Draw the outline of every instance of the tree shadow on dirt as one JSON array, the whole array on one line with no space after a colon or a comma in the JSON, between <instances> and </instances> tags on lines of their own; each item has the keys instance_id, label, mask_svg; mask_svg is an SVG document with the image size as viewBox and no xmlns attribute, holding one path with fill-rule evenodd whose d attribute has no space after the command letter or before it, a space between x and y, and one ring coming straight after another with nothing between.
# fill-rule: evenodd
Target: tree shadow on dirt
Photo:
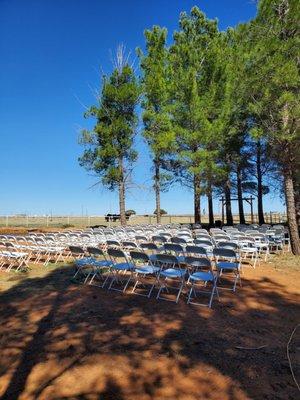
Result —
<instances>
[{"instance_id":1,"label":"tree shadow on dirt","mask_svg":"<svg viewBox=\"0 0 300 400\"><path fill-rule=\"evenodd\" d=\"M221 291L221 303L215 302L213 310L185 304L183 300L177 304L109 291L96 287L71 284L72 268L61 267L40 278L26 279L0 295L1 329L0 393L2 399L84 399L88 400L127 399L198 399L225 400L260 399L279 400L296 399L297 392L291 377L286 356L286 344L299 312L296 295L289 293L270 276L254 281L244 278L243 287L235 294L225 291ZM257 347L267 345L259 350L238 349L237 346L248 347ZM295 345L292 349L292 355L296 362Z\"/></svg>"}]
</instances>

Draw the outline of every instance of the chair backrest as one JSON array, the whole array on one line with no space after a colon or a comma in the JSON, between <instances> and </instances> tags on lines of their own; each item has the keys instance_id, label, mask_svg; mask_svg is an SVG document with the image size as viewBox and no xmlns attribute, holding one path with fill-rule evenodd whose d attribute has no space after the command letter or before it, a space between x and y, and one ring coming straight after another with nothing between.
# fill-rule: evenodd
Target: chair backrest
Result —
<instances>
[{"instance_id":1,"label":"chair backrest","mask_svg":"<svg viewBox=\"0 0 300 400\"><path fill-rule=\"evenodd\" d=\"M122 244L123 248L129 249L136 248L138 247L136 243L132 241L122 241Z\"/></svg>"},{"instance_id":2,"label":"chair backrest","mask_svg":"<svg viewBox=\"0 0 300 400\"><path fill-rule=\"evenodd\" d=\"M107 251L108 255L113 259L124 258L127 262L127 258L125 252L120 249L112 248L108 248Z\"/></svg>"},{"instance_id":3,"label":"chair backrest","mask_svg":"<svg viewBox=\"0 0 300 400\"><path fill-rule=\"evenodd\" d=\"M242 232L238 231L233 231L235 232L230 232L229 234L231 238L239 238L240 236L244 236L244 234Z\"/></svg>"},{"instance_id":4,"label":"chair backrest","mask_svg":"<svg viewBox=\"0 0 300 400\"><path fill-rule=\"evenodd\" d=\"M110 240L110 239L106 241L107 246L109 247L113 247L113 248L122 246L119 244L121 243L116 240Z\"/></svg>"},{"instance_id":5,"label":"chair backrest","mask_svg":"<svg viewBox=\"0 0 300 400\"><path fill-rule=\"evenodd\" d=\"M268 238L265 234L256 232L257 233L254 233L250 235L248 235L256 240L254 241L261 242L268 242Z\"/></svg>"},{"instance_id":6,"label":"chair backrest","mask_svg":"<svg viewBox=\"0 0 300 400\"><path fill-rule=\"evenodd\" d=\"M145 263L149 264L150 263L150 259L148 255L144 252L136 251L130 251L130 256L134 263Z\"/></svg>"},{"instance_id":7,"label":"chair backrest","mask_svg":"<svg viewBox=\"0 0 300 400\"><path fill-rule=\"evenodd\" d=\"M157 235L153 236L152 237L152 241L155 242L162 243L166 243L168 241L166 237Z\"/></svg>"},{"instance_id":8,"label":"chair backrest","mask_svg":"<svg viewBox=\"0 0 300 400\"><path fill-rule=\"evenodd\" d=\"M196 239L209 239L210 241L211 237L208 233L196 233L195 235Z\"/></svg>"},{"instance_id":9,"label":"chair backrest","mask_svg":"<svg viewBox=\"0 0 300 400\"><path fill-rule=\"evenodd\" d=\"M238 238L238 242L239 244L242 243L246 243L247 245L251 244L255 244L255 239L253 237L244 235L243 236L239 236Z\"/></svg>"},{"instance_id":10,"label":"chair backrest","mask_svg":"<svg viewBox=\"0 0 300 400\"><path fill-rule=\"evenodd\" d=\"M186 248L186 253L192 255L201 255L206 257L207 256L207 252L205 248L200 246L188 245Z\"/></svg>"},{"instance_id":11,"label":"chair backrest","mask_svg":"<svg viewBox=\"0 0 300 400\"><path fill-rule=\"evenodd\" d=\"M176 256L169 254L157 254L156 257L156 261L163 266L169 267L172 266L178 265L178 261L176 257Z\"/></svg>"},{"instance_id":12,"label":"chair backrest","mask_svg":"<svg viewBox=\"0 0 300 400\"><path fill-rule=\"evenodd\" d=\"M218 242L218 247L221 248L233 249L234 250L238 249L238 244L233 242L223 241L225 242L221 241L223 242Z\"/></svg>"},{"instance_id":13,"label":"chair backrest","mask_svg":"<svg viewBox=\"0 0 300 400\"><path fill-rule=\"evenodd\" d=\"M142 231L147 234L151 234L155 231L152 229L146 228Z\"/></svg>"},{"instance_id":14,"label":"chair backrest","mask_svg":"<svg viewBox=\"0 0 300 400\"><path fill-rule=\"evenodd\" d=\"M213 238L216 240L229 239L229 235L228 235L225 233L217 233L213 235Z\"/></svg>"},{"instance_id":15,"label":"chair backrest","mask_svg":"<svg viewBox=\"0 0 300 400\"><path fill-rule=\"evenodd\" d=\"M172 235L170 233L166 232L162 232L158 235L161 236L168 238L168 239L172 237Z\"/></svg>"},{"instance_id":16,"label":"chair backrest","mask_svg":"<svg viewBox=\"0 0 300 400\"><path fill-rule=\"evenodd\" d=\"M222 229L218 228L211 228L210 231L211 234L218 233L216 232L222 233L223 232Z\"/></svg>"},{"instance_id":17,"label":"chair backrest","mask_svg":"<svg viewBox=\"0 0 300 400\"><path fill-rule=\"evenodd\" d=\"M213 250L213 254L214 256L229 259L233 259L237 260L237 255L235 251L231 249L223 248L216 248Z\"/></svg>"},{"instance_id":18,"label":"chair backrest","mask_svg":"<svg viewBox=\"0 0 300 400\"><path fill-rule=\"evenodd\" d=\"M201 233L206 234L208 234L208 231L207 230L202 228L200 229L198 229L198 228L194 230L195 234Z\"/></svg>"},{"instance_id":19,"label":"chair backrest","mask_svg":"<svg viewBox=\"0 0 300 400\"><path fill-rule=\"evenodd\" d=\"M247 235L250 234L248 235L257 234L260 232L258 230L248 229L246 231L245 229L245 234Z\"/></svg>"},{"instance_id":20,"label":"chair backrest","mask_svg":"<svg viewBox=\"0 0 300 400\"><path fill-rule=\"evenodd\" d=\"M147 240L148 240L146 236L140 235L136 235L135 237L136 241L141 242L147 242Z\"/></svg>"},{"instance_id":21,"label":"chair backrest","mask_svg":"<svg viewBox=\"0 0 300 400\"><path fill-rule=\"evenodd\" d=\"M198 270L203 269L212 271L212 266L210 260L204 257L201 257L187 256L185 260L187 266L190 266L194 268L192 269Z\"/></svg>"},{"instance_id":22,"label":"chair backrest","mask_svg":"<svg viewBox=\"0 0 300 400\"><path fill-rule=\"evenodd\" d=\"M283 231L285 230L285 227L283 225L277 224L272 226L274 227L272 228L277 229L279 229Z\"/></svg>"},{"instance_id":23,"label":"chair backrest","mask_svg":"<svg viewBox=\"0 0 300 400\"><path fill-rule=\"evenodd\" d=\"M213 245L212 241L211 240L201 239L194 239L194 243L198 245L198 244L201 245L203 246L201 247L205 246L212 247Z\"/></svg>"},{"instance_id":24,"label":"chair backrest","mask_svg":"<svg viewBox=\"0 0 300 400\"><path fill-rule=\"evenodd\" d=\"M201 229L201 224L195 223L193 225L193 229L196 230L197 229Z\"/></svg>"},{"instance_id":25,"label":"chair backrest","mask_svg":"<svg viewBox=\"0 0 300 400\"><path fill-rule=\"evenodd\" d=\"M186 239L185 239L182 237L172 237L171 240L172 243L177 244L185 244L187 243Z\"/></svg>"},{"instance_id":26,"label":"chair backrest","mask_svg":"<svg viewBox=\"0 0 300 400\"><path fill-rule=\"evenodd\" d=\"M87 234L80 234L80 238L86 239L90 239L91 237L91 235L86 233Z\"/></svg>"},{"instance_id":27,"label":"chair backrest","mask_svg":"<svg viewBox=\"0 0 300 400\"><path fill-rule=\"evenodd\" d=\"M140 243L140 248L147 250L156 251L158 250L158 246L154 243L150 242Z\"/></svg>"},{"instance_id":28,"label":"chair backrest","mask_svg":"<svg viewBox=\"0 0 300 400\"><path fill-rule=\"evenodd\" d=\"M170 243L165 243L164 246L164 250L168 252L181 253L183 253L184 252L183 248L180 244Z\"/></svg>"},{"instance_id":29,"label":"chair backrest","mask_svg":"<svg viewBox=\"0 0 300 400\"><path fill-rule=\"evenodd\" d=\"M85 254L85 252L83 248L78 246L69 246L69 250L70 250L72 254Z\"/></svg>"},{"instance_id":30,"label":"chair backrest","mask_svg":"<svg viewBox=\"0 0 300 400\"><path fill-rule=\"evenodd\" d=\"M177 234L178 237L191 237L192 235L190 231L185 231L185 230L183 231L179 231Z\"/></svg>"},{"instance_id":31,"label":"chair backrest","mask_svg":"<svg viewBox=\"0 0 300 400\"><path fill-rule=\"evenodd\" d=\"M89 246L88 248L87 246L87 251L90 255L97 256L101 256L105 257L105 256L104 252L100 249L96 247Z\"/></svg>"}]
</instances>

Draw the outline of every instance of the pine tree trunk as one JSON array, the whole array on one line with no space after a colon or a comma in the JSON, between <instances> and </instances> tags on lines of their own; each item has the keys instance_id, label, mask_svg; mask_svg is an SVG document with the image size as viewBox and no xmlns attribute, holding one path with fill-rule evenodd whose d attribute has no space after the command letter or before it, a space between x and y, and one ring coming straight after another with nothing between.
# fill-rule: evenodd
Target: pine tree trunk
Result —
<instances>
[{"instance_id":1,"label":"pine tree trunk","mask_svg":"<svg viewBox=\"0 0 300 400\"><path fill-rule=\"evenodd\" d=\"M225 199L226 217L226 221L227 225L232 226L233 224L233 219L231 205L231 187L230 180L228 179L225 184Z\"/></svg>"},{"instance_id":2,"label":"pine tree trunk","mask_svg":"<svg viewBox=\"0 0 300 400\"><path fill-rule=\"evenodd\" d=\"M295 198L296 217L298 228L299 230L300 228L300 174L298 170L297 169L293 175L294 194Z\"/></svg>"},{"instance_id":3,"label":"pine tree trunk","mask_svg":"<svg viewBox=\"0 0 300 400\"><path fill-rule=\"evenodd\" d=\"M242 182L242 173L240 167L238 167L237 170L237 190L238 200L239 216L240 224L245 224L245 219L243 203L243 199Z\"/></svg>"},{"instance_id":4,"label":"pine tree trunk","mask_svg":"<svg viewBox=\"0 0 300 400\"><path fill-rule=\"evenodd\" d=\"M155 171L154 180L155 197L156 201L156 220L159 225L161 222L161 215L160 196L160 170L159 161L156 159L154 162Z\"/></svg>"},{"instance_id":5,"label":"pine tree trunk","mask_svg":"<svg viewBox=\"0 0 300 400\"><path fill-rule=\"evenodd\" d=\"M211 188L210 186L207 196L208 205L209 221L209 225L212 226L214 225L214 216L213 205L213 201Z\"/></svg>"},{"instance_id":6,"label":"pine tree trunk","mask_svg":"<svg viewBox=\"0 0 300 400\"><path fill-rule=\"evenodd\" d=\"M300 249L299 232L297 223L295 201L294 188L291 169L284 171L284 181L285 191L286 203L288 223L290 234L291 246L293 254L300 255Z\"/></svg>"},{"instance_id":7,"label":"pine tree trunk","mask_svg":"<svg viewBox=\"0 0 300 400\"><path fill-rule=\"evenodd\" d=\"M288 224L289 228L292 252L296 255L300 255L300 249L299 232L297 222L295 202L295 195L294 191L293 174L295 165L291 158L293 152L289 144L285 143L287 144L283 150L285 154L283 157L283 168L284 182L286 203ZM288 134L288 129L289 115L288 104L285 104L283 111L283 127L284 131Z\"/></svg>"},{"instance_id":8,"label":"pine tree trunk","mask_svg":"<svg viewBox=\"0 0 300 400\"><path fill-rule=\"evenodd\" d=\"M296 215L296 219L298 227L298 231L300 228L300 191L298 186L295 191L295 201Z\"/></svg>"},{"instance_id":9,"label":"pine tree trunk","mask_svg":"<svg viewBox=\"0 0 300 400\"><path fill-rule=\"evenodd\" d=\"M200 178L195 173L194 178L194 222L198 224L202 223L201 222L201 208L200 210L201 204L201 195Z\"/></svg>"},{"instance_id":10,"label":"pine tree trunk","mask_svg":"<svg viewBox=\"0 0 300 400\"><path fill-rule=\"evenodd\" d=\"M257 153L256 164L257 184L257 199L258 213L258 217L259 223L260 225L265 223L264 217L263 204L263 185L262 181L261 160L261 144L259 140L258 139L257 146Z\"/></svg>"},{"instance_id":11,"label":"pine tree trunk","mask_svg":"<svg viewBox=\"0 0 300 400\"><path fill-rule=\"evenodd\" d=\"M124 173L123 160L121 157L119 160L120 177L119 184L119 203L120 219L121 225L124 226L126 225L125 203L125 190Z\"/></svg>"}]
</instances>

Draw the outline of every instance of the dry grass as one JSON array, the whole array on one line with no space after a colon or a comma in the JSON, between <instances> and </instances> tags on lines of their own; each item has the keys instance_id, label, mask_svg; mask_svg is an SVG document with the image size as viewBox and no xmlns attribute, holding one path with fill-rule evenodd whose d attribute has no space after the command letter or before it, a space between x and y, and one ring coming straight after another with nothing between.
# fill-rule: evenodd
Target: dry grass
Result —
<instances>
[{"instance_id":1,"label":"dry grass","mask_svg":"<svg viewBox=\"0 0 300 400\"><path fill-rule=\"evenodd\" d=\"M283 253L285 254L275 255L271 258L270 263L276 270L284 271L289 273L291 270L300 272L300 256L295 256L290 253Z\"/></svg>"}]
</instances>

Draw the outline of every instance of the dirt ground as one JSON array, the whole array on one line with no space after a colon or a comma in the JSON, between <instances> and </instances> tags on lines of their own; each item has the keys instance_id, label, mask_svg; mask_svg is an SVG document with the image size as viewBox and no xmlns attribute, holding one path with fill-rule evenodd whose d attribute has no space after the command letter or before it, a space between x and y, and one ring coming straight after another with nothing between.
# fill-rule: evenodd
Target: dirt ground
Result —
<instances>
[{"instance_id":1,"label":"dirt ground","mask_svg":"<svg viewBox=\"0 0 300 400\"><path fill-rule=\"evenodd\" d=\"M178 304L146 298L130 294L121 294L96 287L79 285L72 281L73 267L69 265L48 267L34 266L28 274L0 272L0 311L1 315L0 338L1 357L0 362L0 397L7 400L51 399L122 400L173 400L177 399L190 400L202 399L217 400L294 400L299 398L299 392L292 378L286 353L287 341L300 319L299 296L300 261L287 256L275 257L271 263L263 264L254 270L247 267L243 277L243 287L238 289L236 294L222 290L220 302L214 301L213 310L186 304L183 297ZM290 354L296 376L300 381L300 327L296 332L290 346ZM256 350L239 349L238 346L247 347L267 346Z\"/></svg>"}]
</instances>

